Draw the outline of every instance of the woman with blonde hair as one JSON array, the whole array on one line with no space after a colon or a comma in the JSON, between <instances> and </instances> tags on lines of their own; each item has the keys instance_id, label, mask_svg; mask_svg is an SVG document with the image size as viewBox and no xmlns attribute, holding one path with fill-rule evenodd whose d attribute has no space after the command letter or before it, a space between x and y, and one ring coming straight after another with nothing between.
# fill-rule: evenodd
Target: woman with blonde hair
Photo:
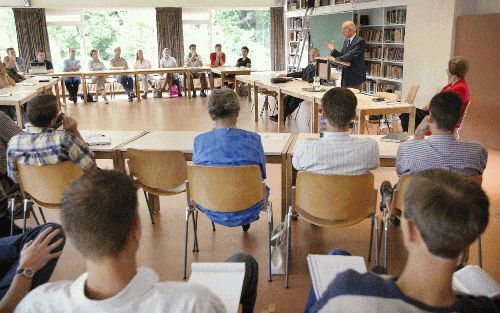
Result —
<instances>
[{"instance_id":1,"label":"woman with blonde hair","mask_svg":"<svg viewBox=\"0 0 500 313\"><path fill-rule=\"evenodd\" d=\"M92 83L96 84L96 95L102 94L101 95L105 101L105 105L109 103L108 99L106 95L105 85L106 81L106 76L95 76L91 78L92 82ZM88 67L90 71L94 71L105 70L105 66L103 62L99 59L99 54L97 50L93 48L90 52L91 59L89 63Z\"/></svg>"},{"instance_id":2,"label":"woman with blonde hair","mask_svg":"<svg viewBox=\"0 0 500 313\"><path fill-rule=\"evenodd\" d=\"M151 67L151 63L147 60L144 57L143 50L139 49L136 54L136 61L134 65L134 69L150 69ZM154 83L151 82L150 75L148 74L140 74L139 77L140 81L141 79L143 93L140 98L146 99L147 97L149 87Z\"/></svg>"}]
</instances>

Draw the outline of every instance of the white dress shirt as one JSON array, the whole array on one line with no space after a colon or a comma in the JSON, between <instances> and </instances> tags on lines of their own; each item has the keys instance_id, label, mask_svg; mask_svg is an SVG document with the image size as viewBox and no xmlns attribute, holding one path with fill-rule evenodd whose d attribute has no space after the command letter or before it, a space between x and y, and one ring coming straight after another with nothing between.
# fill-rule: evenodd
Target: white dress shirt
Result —
<instances>
[{"instance_id":1,"label":"white dress shirt","mask_svg":"<svg viewBox=\"0 0 500 313\"><path fill-rule=\"evenodd\" d=\"M137 59L134 65L134 69L151 69L151 63L147 60L143 59L142 61L138 60Z\"/></svg>"},{"instance_id":2,"label":"white dress shirt","mask_svg":"<svg viewBox=\"0 0 500 313\"><path fill-rule=\"evenodd\" d=\"M63 281L44 284L29 293L16 308L15 313L72 313L98 313L102 312L111 313L136 313L140 312L155 313L199 313L206 312L211 313L226 312L225 308L219 298L203 286L180 282L159 282L159 277L151 268L138 268L137 273L127 286L112 298L101 300L93 300L86 297L85 290L85 282L87 278L87 272L74 281Z\"/></svg>"},{"instance_id":3,"label":"white dress shirt","mask_svg":"<svg viewBox=\"0 0 500 313\"><path fill-rule=\"evenodd\" d=\"M171 68L178 67L176 60L174 57L171 56L167 58L163 57L160 60L160 68Z\"/></svg>"},{"instance_id":4,"label":"white dress shirt","mask_svg":"<svg viewBox=\"0 0 500 313\"><path fill-rule=\"evenodd\" d=\"M351 137L348 132L325 132L323 138L317 139L307 139L297 143L292 161L294 168L301 171L309 171L322 174L335 175L361 175L379 167L380 161L378 145L375 140L369 138Z\"/></svg>"}]
</instances>

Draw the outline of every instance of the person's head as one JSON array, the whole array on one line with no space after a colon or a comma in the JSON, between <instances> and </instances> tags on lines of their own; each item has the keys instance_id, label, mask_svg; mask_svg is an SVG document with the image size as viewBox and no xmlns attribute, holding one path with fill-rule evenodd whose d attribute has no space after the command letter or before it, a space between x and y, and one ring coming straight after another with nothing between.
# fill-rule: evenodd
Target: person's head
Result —
<instances>
[{"instance_id":1,"label":"person's head","mask_svg":"<svg viewBox=\"0 0 500 313\"><path fill-rule=\"evenodd\" d=\"M55 123L59 114L59 109L57 103L57 99L54 95L50 94L43 94L37 96L31 100L27 103L26 112L27 120L34 126L43 128L52 127Z\"/></svg>"},{"instance_id":2,"label":"person's head","mask_svg":"<svg viewBox=\"0 0 500 313\"><path fill-rule=\"evenodd\" d=\"M322 108L323 114L329 125L341 131L345 131L348 129L350 121L355 118L356 114L357 99L353 92L346 88L340 87L336 88L333 88L327 91L322 98Z\"/></svg>"},{"instance_id":3,"label":"person's head","mask_svg":"<svg viewBox=\"0 0 500 313\"><path fill-rule=\"evenodd\" d=\"M117 47L114 49L114 53L115 57L120 57L121 53L121 47Z\"/></svg>"},{"instance_id":4,"label":"person's head","mask_svg":"<svg viewBox=\"0 0 500 313\"><path fill-rule=\"evenodd\" d=\"M67 189L63 196L60 215L64 230L79 252L83 254L85 258L93 261L105 258L118 258L123 252L128 251L135 254L139 245L141 234L140 221L137 209L137 188L132 178L118 171L100 170L85 174L71 184Z\"/></svg>"},{"instance_id":5,"label":"person's head","mask_svg":"<svg viewBox=\"0 0 500 313\"><path fill-rule=\"evenodd\" d=\"M221 52L222 50L222 45L220 44L216 44L215 47L215 51L217 52Z\"/></svg>"},{"instance_id":6,"label":"person's head","mask_svg":"<svg viewBox=\"0 0 500 313\"><path fill-rule=\"evenodd\" d=\"M90 52L90 57L95 60L98 60L99 59L99 55L98 50L94 49L93 48Z\"/></svg>"},{"instance_id":7,"label":"person's head","mask_svg":"<svg viewBox=\"0 0 500 313\"><path fill-rule=\"evenodd\" d=\"M16 64L15 63L15 58L10 56L5 56L3 60L3 62L5 66L7 69L11 69L15 68Z\"/></svg>"},{"instance_id":8,"label":"person's head","mask_svg":"<svg viewBox=\"0 0 500 313\"><path fill-rule=\"evenodd\" d=\"M432 132L436 129L443 131L453 132L458 122L460 121L463 102L460 96L456 92L452 91L437 93L431 100L429 105L430 119L430 131Z\"/></svg>"},{"instance_id":9,"label":"person's head","mask_svg":"<svg viewBox=\"0 0 500 313\"><path fill-rule=\"evenodd\" d=\"M346 38L350 38L355 35L356 31L356 27L353 21L345 21L342 25L342 32L344 37Z\"/></svg>"},{"instance_id":10,"label":"person's head","mask_svg":"<svg viewBox=\"0 0 500 313\"><path fill-rule=\"evenodd\" d=\"M74 48L69 48L68 53L69 51L69 57L72 59L74 59L76 54L76 49Z\"/></svg>"},{"instance_id":11,"label":"person's head","mask_svg":"<svg viewBox=\"0 0 500 313\"><path fill-rule=\"evenodd\" d=\"M170 48L167 47L163 49L162 54L165 58L167 58L171 56L171 52ZM190 48L191 50L191 45Z\"/></svg>"},{"instance_id":12,"label":"person's head","mask_svg":"<svg viewBox=\"0 0 500 313\"><path fill-rule=\"evenodd\" d=\"M309 52L310 58L310 59L314 61L315 59L316 61L316 58L320 57L320 53L318 48L312 48L312 50L311 48Z\"/></svg>"},{"instance_id":13,"label":"person's head","mask_svg":"<svg viewBox=\"0 0 500 313\"><path fill-rule=\"evenodd\" d=\"M247 46L243 46L241 49L241 50L243 57L247 58L245 57L247 57L249 52L249 48Z\"/></svg>"},{"instance_id":14,"label":"person's head","mask_svg":"<svg viewBox=\"0 0 500 313\"><path fill-rule=\"evenodd\" d=\"M235 92L231 89L224 87L225 88L217 89L213 90L211 94L208 99L208 111L211 118L215 121L225 119L237 119L238 115L239 115L240 105L238 97Z\"/></svg>"},{"instance_id":15,"label":"person's head","mask_svg":"<svg viewBox=\"0 0 500 313\"><path fill-rule=\"evenodd\" d=\"M485 229L488 223L489 215L489 200L479 184L466 177L460 176L452 172L439 169L431 169L413 175L403 196L403 221L402 225L404 242L411 256L415 251L415 255L430 254L436 257L455 261L463 250L471 245Z\"/></svg>"},{"instance_id":16,"label":"person's head","mask_svg":"<svg viewBox=\"0 0 500 313\"><path fill-rule=\"evenodd\" d=\"M447 72L449 78L453 77L454 76L459 79L464 79L466 74L467 74L469 68L469 64L467 60L464 58L460 56L455 56L450 59L448 63L448 67Z\"/></svg>"},{"instance_id":17,"label":"person's head","mask_svg":"<svg viewBox=\"0 0 500 313\"><path fill-rule=\"evenodd\" d=\"M139 49L136 54L136 60L143 60L144 58L143 51L140 49Z\"/></svg>"},{"instance_id":18,"label":"person's head","mask_svg":"<svg viewBox=\"0 0 500 313\"><path fill-rule=\"evenodd\" d=\"M45 61L45 57L46 55L44 50L40 49L39 51L38 49L37 55L37 59L39 62L43 62Z\"/></svg>"},{"instance_id":19,"label":"person's head","mask_svg":"<svg viewBox=\"0 0 500 313\"><path fill-rule=\"evenodd\" d=\"M8 56L11 56L15 58L16 57L16 53L14 48L10 47L12 48L7 48L7 50L6 51Z\"/></svg>"},{"instance_id":20,"label":"person's head","mask_svg":"<svg viewBox=\"0 0 500 313\"><path fill-rule=\"evenodd\" d=\"M193 53L196 52L196 44L190 44L189 46L189 50Z\"/></svg>"}]
</instances>

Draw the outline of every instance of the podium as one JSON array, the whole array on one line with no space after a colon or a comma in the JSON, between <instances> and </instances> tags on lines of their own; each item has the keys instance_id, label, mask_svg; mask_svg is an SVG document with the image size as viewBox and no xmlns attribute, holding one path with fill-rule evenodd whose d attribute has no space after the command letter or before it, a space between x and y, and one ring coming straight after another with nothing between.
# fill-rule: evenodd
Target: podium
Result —
<instances>
[{"instance_id":1,"label":"podium","mask_svg":"<svg viewBox=\"0 0 500 313\"><path fill-rule=\"evenodd\" d=\"M335 67L340 68L348 67L351 65L350 62L345 62L334 60L333 58L329 57L320 57L316 59L316 76L319 76L321 80L332 81L334 80L331 75L331 67Z\"/></svg>"}]
</instances>

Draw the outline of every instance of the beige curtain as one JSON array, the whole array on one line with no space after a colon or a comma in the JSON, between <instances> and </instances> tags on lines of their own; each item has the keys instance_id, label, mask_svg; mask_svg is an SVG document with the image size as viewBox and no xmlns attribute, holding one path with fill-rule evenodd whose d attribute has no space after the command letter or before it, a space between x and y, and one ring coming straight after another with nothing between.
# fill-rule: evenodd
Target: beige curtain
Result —
<instances>
[{"instance_id":1,"label":"beige curtain","mask_svg":"<svg viewBox=\"0 0 500 313\"><path fill-rule=\"evenodd\" d=\"M270 7L270 32L271 38L270 42L271 62L271 67L273 71L280 71L285 70L285 53L284 30L284 7Z\"/></svg>"},{"instance_id":2,"label":"beige curtain","mask_svg":"<svg viewBox=\"0 0 500 313\"><path fill-rule=\"evenodd\" d=\"M49 40L46 21L45 9L37 8L13 8L18 42L19 50L19 55L23 57L28 67L30 61L34 59L38 50L42 49L45 50L47 60L51 60L51 56Z\"/></svg>"},{"instance_id":3,"label":"beige curtain","mask_svg":"<svg viewBox=\"0 0 500 313\"><path fill-rule=\"evenodd\" d=\"M163 49L167 47L170 48L172 55L177 61L178 66L183 66L184 52L183 27L182 16L182 8L177 8L169 7L167 8L156 8L157 37L158 43L158 60L161 58Z\"/></svg>"}]
</instances>

